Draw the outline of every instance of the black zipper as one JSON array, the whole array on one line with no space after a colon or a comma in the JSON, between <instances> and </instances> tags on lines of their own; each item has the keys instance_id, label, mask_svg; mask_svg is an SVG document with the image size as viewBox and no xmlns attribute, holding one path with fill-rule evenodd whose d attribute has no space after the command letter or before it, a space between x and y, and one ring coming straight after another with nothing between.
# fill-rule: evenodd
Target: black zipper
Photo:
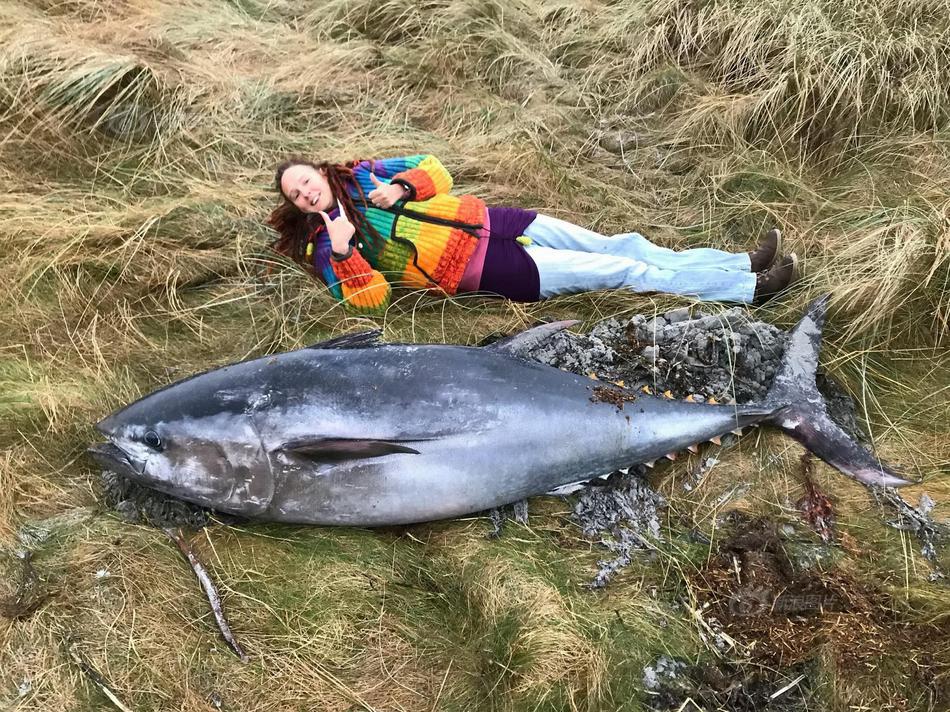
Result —
<instances>
[{"instance_id":1,"label":"black zipper","mask_svg":"<svg viewBox=\"0 0 950 712\"><path fill-rule=\"evenodd\" d=\"M475 225L431 216L404 207L404 201L400 201L389 208L379 208L398 216L403 215L420 221L459 229L477 238L481 237L477 231L484 228L482 224ZM434 287L440 288L439 284L418 263L418 249L414 243L396 235L396 226L397 220L394 220L391 229L390 240L406 246L412 249L413 257L413 265L431 282Z\"/></svg>"},{"instance_id":2,"label":"black zipper","mask_svg":"<svg viewBox=\"0 0 950 712\"><path fill-rule=\"evenodd\" d=\"M460 229L473 236L479 239L478 231L485 227L481 224L471 224L453 220L431 216L406 208L398 203L389 208L384 208L387 212L391 212L397 215L403 215L424 222ZM395 232L395 221L393 227L393 235Z\"/></svg>"}]
</instances>

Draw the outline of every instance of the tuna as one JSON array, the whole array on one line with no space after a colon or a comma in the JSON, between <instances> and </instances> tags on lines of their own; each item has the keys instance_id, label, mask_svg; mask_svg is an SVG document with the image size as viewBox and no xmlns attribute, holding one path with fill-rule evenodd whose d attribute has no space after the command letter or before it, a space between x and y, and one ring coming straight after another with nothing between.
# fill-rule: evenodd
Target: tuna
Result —
<instances>
[{"instance_id":1,"label":"tuna","mask_svg":"<svg viewBox=\"0 0 950 712\"><path fill-rule=\"evenodd\" d=\"M343 337L306 348L232 364L187 378L150 394L103 419L96 427L109 441L89 448L97 462L156 490L212 509L262 520L329 525L383 526L457 517L552 491L639 463L648 463L750 425L768 424L783 430L827 463L867 485L900 486L909 482L879 461L830 419L815 380L828 297L814 301L792 333L772 388L762 402L730 405L676 401L614 386L518 358L519 351L573 322L542 326L484 348L380 343L376 332Z\"/></svg>"}]
</instances>

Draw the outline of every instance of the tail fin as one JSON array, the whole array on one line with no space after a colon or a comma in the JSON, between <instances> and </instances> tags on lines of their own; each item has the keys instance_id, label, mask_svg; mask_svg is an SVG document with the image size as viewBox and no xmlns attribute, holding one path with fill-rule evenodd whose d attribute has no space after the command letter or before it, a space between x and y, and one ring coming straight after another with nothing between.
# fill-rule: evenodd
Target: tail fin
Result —
<instances>
[{"instance_id":1,"label":"tail fin","mask_svg":"<svg viewBox=\"0 0 950 712\"><path fill-rule=\"evenodd\" d=\"M766 421L779 428L800 442L810 451L843 473L867 485L890 486L896 487L912 484L892 469L880 462L831 419L827 411L825 400L817 388L815 378L829 296L825 295L812 302L803 317L790 333L781 364L765 402L777 409Z\"/></svg>"}]
</instances>

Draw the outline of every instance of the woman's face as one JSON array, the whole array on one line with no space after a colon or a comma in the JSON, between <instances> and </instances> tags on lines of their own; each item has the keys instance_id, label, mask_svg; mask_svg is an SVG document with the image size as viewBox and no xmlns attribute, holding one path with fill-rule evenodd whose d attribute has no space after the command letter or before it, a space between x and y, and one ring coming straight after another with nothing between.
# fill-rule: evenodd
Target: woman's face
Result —
<instances>
[{"instance_id":1,"label":"woman's face","mask_svg":"<svg viewBox=\"0 0 950 712\"><path fill-rule=\"evenodd\" d=\"M334 205L334 196L323 172L305 164L297 164L286 169L281 178L281 190L285 197L304 213L315 213L319 211L329 211Z\"/></svg>"}]
</instances>

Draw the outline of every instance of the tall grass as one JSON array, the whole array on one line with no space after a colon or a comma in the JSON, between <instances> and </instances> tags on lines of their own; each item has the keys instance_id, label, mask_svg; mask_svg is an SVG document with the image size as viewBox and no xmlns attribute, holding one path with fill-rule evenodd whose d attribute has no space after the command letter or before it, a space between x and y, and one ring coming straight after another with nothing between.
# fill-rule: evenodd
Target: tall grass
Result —
<instances>
[{"instance_id":1,"label":"tall grass","mask_svg":"<svg viewBox=\"0 0 950 712\"><path fill-rule=\"evenodd\" d=\"M596 596L583 588L602 553L572 533L562 502L536 502L531 525L489 542L480 518L384 532L214 526L195 543L221 583L234 627L257 657L242 668L218 646L203 600L173 548L151 529L130 526L97 509L96 474L82 456L96 418L163 383L208 367L378 325L391 340L467 343L551 317L600 318L662 311L688 302L674 297L605 292L528 305L399 291L383 319L353 317L299 271L265 251L273 167L289 152L329 159L434 152L464 190L498 204L520 204L611 233L640 231L666 245L747 249L772 224L784 228L787 248L804 256L805 276L790 293L757 313L787 326L816 293L831 291L835 307L824 362L857 399L881 454L910 465L937 500L950 494L945 472L950 456L947 338L950 325L950 3L929 0L653 2L420 0L338 0L306 5L280 0L71 0L67 2L1 1L0 16L0 334L0 545L30 548L53 598L26 622L0 622L0 708L91 709L101 702L63 653L63 640L75 640L135 709L202 709L215 692L232 709L642 709L642 667L661 654L706 661L740 654L713 650L690 602L689 575L698 560L683 532L694 528L716 538L723 509L737 507L797 523L789 504L799 497L793 445L762 434L752 446L720 453L722 463L691 493L679 486L690 461L660 480L673 501L668 542ZM909 536L884 527L865 491L822 469L822 484L835 495L839 522L868 548L847 553L847 564L917 606L919 618L933 617L941 604ZM828 651L815 652L815 706L880 708L904 682L895 673L875 687ZM6 596L15 578L16 557L0 557ZM938 650L928 664L945 678L946 655ZM729 498L738 481L750 487L742 501Z\"/></svg>"}]
</instances>

